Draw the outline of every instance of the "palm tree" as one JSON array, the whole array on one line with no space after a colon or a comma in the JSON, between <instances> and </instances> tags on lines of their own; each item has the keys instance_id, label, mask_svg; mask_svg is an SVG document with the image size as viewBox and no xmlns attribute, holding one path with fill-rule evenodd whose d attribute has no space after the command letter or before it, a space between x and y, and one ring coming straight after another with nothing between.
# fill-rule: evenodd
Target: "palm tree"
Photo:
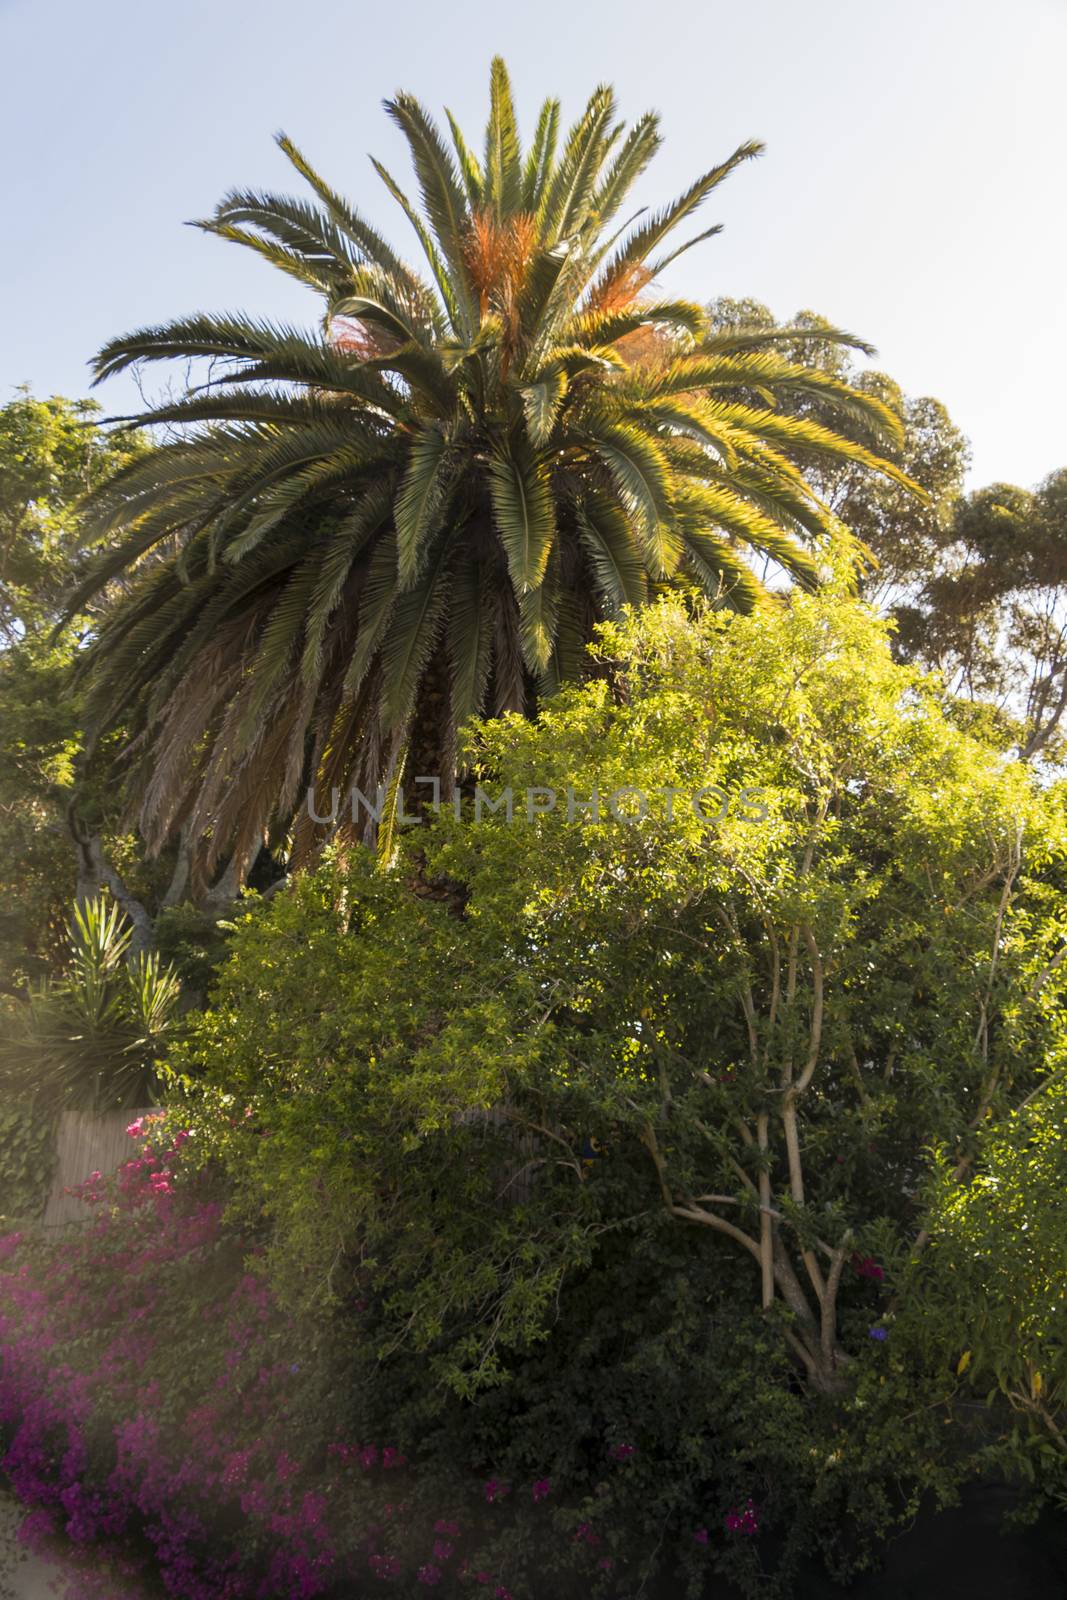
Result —
<instances>
[{"instance_id":1,"label":"palm tree","mask_svg":"<svg viewBox=\"0 0 1067 1600\"><path fill-rule=\"evenodd\" d=\"M452 769L456 729L473 714L525 710L578 670L595 623L683 581L740 610L767 602L757 565L810 588L828 551L849 537L808 486L790 453L817 451L901 476L879 453L900 443L900 421L875 399L778 352L796 330L712 330L700 306L654 292L664 268L716 227L673 245L670 237L733 170L762 149L746 142L663 210L622 218L627 195L661 143L655 114L624 128L611 89L601 86L560 144L558 101L545 101L529 151L522 152L506 66L494 60L484 156L475 156L450 113L451 147L419 102L401 93L385 107L408 141L422 203L418 208L377 160L374 168L414 229L427 266L421 276L322 178L285 135L278 142L315 199L234 191L200 227L249 248L320 295L322 319L313 333L240 315L196 315L117 338L95 360L96 381L150 360L206 361L205 382L123 424L168 425L171 438L118 474L89 502L91 528L104 547L73 605L123 579L87 658L96 725L133 724L142 830L153 849L179 829L203 843L202 868L252 855L268 829L290 827L309 779L323 795ZM834 427L796 417L795 401L817 395ZM295 849L309 849L315 831L302 815Z\"/></svg>"}]
</instances>

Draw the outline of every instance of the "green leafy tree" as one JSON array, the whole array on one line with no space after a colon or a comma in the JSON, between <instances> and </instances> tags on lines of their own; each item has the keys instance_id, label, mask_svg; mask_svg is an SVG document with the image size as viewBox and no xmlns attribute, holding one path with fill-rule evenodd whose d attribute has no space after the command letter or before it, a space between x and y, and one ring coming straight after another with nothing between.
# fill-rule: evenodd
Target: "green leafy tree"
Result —
<instances>
[{"instance_id":1,"label":"green leafy tree","mask_svg":"<svg viewBox=\"0 0 1067 1600\"><path fill-rule=\"evenodd\" d=\"M1022 756L1061 765L1067 752L1062 725L1067 708L1067 471L1053 473L1033 492L1008 484L993 484L961 500L920 583L915 585L909 603L898 606L901 644L907 654L941 671L949 691L962 699L990 709L996 722L1016 738Z\"/></svg>"},{"instance_id":2,"label":"green leafy tree","mask_svg":"<svg viewBox=\"0 0 1067 1600\"><path fill-rule=\"evenodd\" d=\"M78 502L112 472L137 459L144 446L138 435L108 436L93 424L101 409L94 403L19 394L0 409L0 973L0 991L13 991L25 976L42 977L63 947L69 902L79 892L91 895L117 846L123 867L132 864L130 842L119 845L122 830L106 740L91 771L78 768L84 741L82 712L71 671L88 620L83 616L57 628L86 549ZM72 826L83 842L72 849Z\"/></svg>"},{"instance_id":3,"label":"green leafy tree","mask_svg":"<svg viewBox=\"0 0 1067 1600\"><path fill-rule=\"evenodd\" d=\"M138 456L143 442L135 435L110 436L91 425L102 409L93 401L74 401L56 396L40 401L27 391L20 391L15 399L0 407L0 638L7 647L26 635L51 627L62 615L78 560L85 549L78 502L117 469Z\"/></svg>"},{"instance_id":4,"label":"green leafy tree","mask_svg":"<svg viewBox=\"0 0 1067 1600\"><path fill-rule=\"evenodd\" d=\"M415 1342L464 1393L500 1377L503 1353L542 1335L561 1285L621 1231L682 1230L746 1267L750 1306L769 1320L814 1391L846 1396L888 1339L886 1372L896 1374L888 1290L919 1241L928 1147L940 1143L967 1172L981 1128L1027 1097L1065 1048L1062 877L1066 835L1060 796L1041 794L1028 771L951 725L919 672L892 662L884 628L854 601L794 596L790 604L747 618L666 603L608 628L600 641L622 693L600 680L562 692L533 724L512 716L483 726L473 755L485 791L413 835L429 866L463 891L441 905L410 889L407 861L385 876L362 861L305 878L244 924L211 1008L174 1064L206 1097L196 1115L203 1149L218 1149L253 1216L270 1218L277 1271L308 1296L364 1271L393 1318L390 1341Z\"/></svg>"},{"instance_id":5,"label":"green leafy tree","mask_svg":"<svg viewBox=\"0 0 1067 1600\"><path fill-rule=\"evenodd\" d=\"M177 428L177 436L112 481L95 500L90 524L107 549L77 602L122 571L129 591L100 628L92 659L93 707L102 726L131 715L141 742L142 829L153 848L184 820L211 867L231 850L241 862L272 827L287 829L310 778L325 796L416 775L452 772L455 731L472 713L522 711L579 670L593 625L682 577L726 605L749 610L765 593L749 557L762 557L806 588L852 549L847 534L789 458L792 448L908 480L882 453L900 442L900 420L880 399L781 351L807 342L803 331L711 328L701 307L657 294L652 286L673 259L717 229L675 242L675 233L729 174L761 148L746 143L661 210L627 218L626 197L661 143L655 114L623 127L611 89L600 88L562 139L558 102L545 101L530 148L521 146L506 68L494 61L484 154L474 153L450 117L451 144L410 94L385 105L409 144L420 196L416 206L378 161L373 165L413 228L426 261L421 276L321 177L287 137L279 141L313 198L234 191L201 227L245 247L316 292L322 316L313 334L243 316L195 315L113 340L96 359L98 380L145 362L206 360L207 382L136 420ZM789 404L803 394L820 398L820 422L798 416ZM819 343L859 342L821 324ZM298 857L315 832L304 816Z\"/></svg>"}]
</instances>

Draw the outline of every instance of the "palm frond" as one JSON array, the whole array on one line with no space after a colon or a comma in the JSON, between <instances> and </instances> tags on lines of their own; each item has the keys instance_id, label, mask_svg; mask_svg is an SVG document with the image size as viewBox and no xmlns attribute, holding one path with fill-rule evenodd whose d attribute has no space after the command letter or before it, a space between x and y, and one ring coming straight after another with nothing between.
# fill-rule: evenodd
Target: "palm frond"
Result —
<instances>
[{"instance_id":1,"label":"palm frond","mask_svg":"<svg viewBox=\"0 0 1067 1600\"><path fill-rule=\"evenodd\" d=\"M497 55L491 63L490 114L486 132L483 200L494 212L499 221L510 217L522 208L523 178L519 135L509 77L504 60Z\"/></svg>"},{"instance_id":2,"label":"palm frond","mask_svg":"<svg viewBox=\"0 0 1067 1600\"><path fill-rule=\"evenodd\" d=\"M537 456L522 461L503 449L489 457L488 471L495 526L506 557L511 582L516 594L520 596L540 588L556 531L555 514L549 473L545 461Z\"/></svg>"}]
</instances>

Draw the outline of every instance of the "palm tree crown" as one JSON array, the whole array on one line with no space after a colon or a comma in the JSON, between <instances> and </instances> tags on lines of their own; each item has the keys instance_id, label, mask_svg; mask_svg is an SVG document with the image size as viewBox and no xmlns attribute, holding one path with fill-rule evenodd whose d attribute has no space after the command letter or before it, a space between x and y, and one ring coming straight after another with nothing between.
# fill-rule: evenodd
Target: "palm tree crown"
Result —
<instances>
[{"instance_id":1,"label":"palm tree crown","mask_svg":"<svg viewBox=\"0 0 1067 1600\"><path fill-rule=\"evenodd\" d=\"M739 609L766 601L752 557L809 588L819 581L821 555L848 536L808 486L795 460L815 450L901 476L879 453L900 443L899 419L873 398L777 352L797 331L714 330L700 306L653 292L665 266L716 228L674 244L671 237L722 180L761 147L747 142L663 210L624 217L625 198L661 143L655 114L623 126L610 88L600 87L561 142L558 101L545 101L529 151L522 151L505 65L494 61L484 155L474 154L450 114L451 146L415 99L401 93L385 107L408 141L422 202L416 207L377 160L374 168L416 232L426 268L417 274L283 135L278 141L315 198L231 192L201 228L248 247L322 296L322 319L313 333L240 315L196 315L115 339L95 361L97 381L141 362L201 357L210 364L204 384L125 423L169 425L168 440L121 471L90 502L88 516L103 549L73 605L122 577L87 659L97 725L133 722L143 831L155 847L180 825L204 842L208 868L229 849L247 856L271 826L288 827L307 784L369 791L402 767L426 771L428 733L441 771L450 770L455 729L474 713L522 710L577 670L595 622L682 580ZM817 397L833 427L804 417L801 401Z\"/></svg>"}]
</instances>

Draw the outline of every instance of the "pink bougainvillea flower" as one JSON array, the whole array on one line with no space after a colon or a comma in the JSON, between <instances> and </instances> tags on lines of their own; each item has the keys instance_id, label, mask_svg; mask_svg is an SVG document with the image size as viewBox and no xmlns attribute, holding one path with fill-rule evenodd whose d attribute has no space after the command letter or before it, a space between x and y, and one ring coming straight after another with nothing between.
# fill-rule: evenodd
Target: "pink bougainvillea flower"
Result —
<instances>
[{"instance_id":1,"label":"pink bougainvillea flower","mask_svg":"<svg viewBox=\"0 0 1067 1600\"><path fill-rule=\"evenodd\" d=\"M437 1586L441 1577L440 1569L432 1563L427 1563L419 1568L416 1575L418 1582L428 1587Z\"/></svg>"},{"instance_id":2,"label":"pink bougainvillea flower","mask_svg":"<svg viewBox=\"0 0 1067 1600\"><path fill-rule=\"evenodd\" d=\"M551 1492L551 1481L547 1478L542 1478L535 1481L532 1491L532 1497L535 1503L539 1503L548 1498Z\"/></svg>"},{"instance_id":3,"label":"pink bougainvillea flower","mask_svg":"<svg viewBox=\"0 0 1067 1600\"><path fill-rule=\"evenodd\" d=\"M612 1459L618 1462L625 1461L635 1453L635 1447L627 1443L622 1443L615 1445L611 1452Z\"/></svg>"},{"instance_id":4,"label":"pink bougainvillea flower","mask_svg":"<svg viewBox=\"0 0 1067 1600\"><path fill-rule=\"evenodd\" d=\"M740 1506L731 1507L727 1513L724 1522L727 1531L751 1535L758 1531L759 1523L759 1511L750 1497Z\"/></svg>"},{"instance_id":5,"label":"pink bougainvillea flower","mask_svg":"<svg viewBox=\"0 0 1067 1600\"><path fill-rule=\"evenodd\" d=\"M491 1504L503 1499L510 1493L510 1487L495 1479L489 1479L485 1485L484 1494L486 1501Z\"/></svg>"},{"instance_id":6,"label":"pink bougainvillea flower","mask_svg":"<svg viewBox=\"0 0 1067 1600\"><path fill-rule=\"evenodd\" d=\"M434 1543L432 1553L437 1560L446 1561L452 1556L454 1549L452 1543L447 1540L441 1538L437 1538Z\"/></svg>"},{"instance_id":7,"label":"pink bougainvillea flower","mask_svg":"<svg viewBox=\"0 0 1067 1600\"><path fill-rule=\"evenodd\" d=\"M707 1545L709 1541L709 1534L707 1528L702 1527L694 1531L693 1537L694 1541L702 1545Z\"/></svg>"}]
</instances>

